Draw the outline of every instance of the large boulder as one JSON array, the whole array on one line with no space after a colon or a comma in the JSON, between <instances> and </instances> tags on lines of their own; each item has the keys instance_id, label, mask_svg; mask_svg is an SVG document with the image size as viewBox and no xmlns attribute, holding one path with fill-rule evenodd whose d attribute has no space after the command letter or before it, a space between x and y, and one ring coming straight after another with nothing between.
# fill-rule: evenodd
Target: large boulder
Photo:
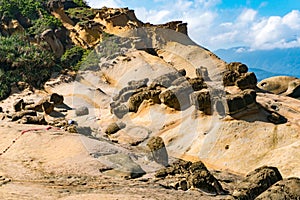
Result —
<instances>
[{"instance_id":1,"label":"large boulder","mask_svg":"<svg viewBox=\"0 0 300 200\"><path fill-rule=\"evenodd\" d=\"M279 181L283 179L280 173L276 167L273 167L263 166L249 173L246 177L247 178L240 183L239 183L233 193L234 198L242 200L252 200L254 199L269 188L274 184Z\"/></svg>"},{"instance_id":2,"label":"large boulder","mask_svg":"<svg viewBox=\"0 0 300 200\"><path fill-rule=\"evenodd\" d=\"M192 105L194 105L196 109L197 109L204 112L206 114L211 114L212 112L212 103L210 94L208 90L207 89L203 89L205 90L198 91L191 94L191 97L190 95Z\"/></svg>"},{"instance_id":3,"label":"large boulder","mask_svg":"<svg viewBox=\"0 0 300 200\"><path fill-rule=\"evenodd\" d=\"M54 110L54 104L47 101L46 101L45 102L44 101L42 105L43 111L47 114L51 114Z\"/></svg>"},{"instance_id":4,"label":"large boulder","mask_svg":"<svg viewBox=\"0 0 300 200\"><path fill-rule=\"evenodd\" d=\"M236 80L235 85L239 87L241 90L250 89L255 89L257 84L257 80L256 76L253 72L250 72L243 74Z\"/></svg>"},{"instance_id":5,"label":"large boulder","mask_svg":"<svg viewBox=\"0 0 300 200\"><path fill-rule=\"evenodd\" d=\"M51 94L50 99L50 103L51 101L54 105L58 105L63 104L64 100L64 97L63 96L56 93L52 93L54 94Z\"/></svg>"},{"instance_id":6,"label":"large boulder","mask_svg":"<svg viewBox=\"0 0 300 200\"><path fill-rule=\"evenodd\" d=\"M228 114L234 114L244 110L248 108L248 106L252 105L256 103L256 94L255 90L249 89L247 89L237 94L230 94L226 95L226 99L228 107Z\"/></svg>"},{"instance_id":7,"label":"large boulder","mask_svg":"<svg viewBox=\"0 0 300 200\"><path fill-rule=\"evenodd\" d=\"M151 152L153 158L155 162L156 162L164 166L168 166L168 155L163 139L160 137L151 137L148 142L147 145L149 148Z\"/></svg>"},{"instance_id":8,"label":"large boulder","mask_svg":"<svg viewBox=\"0 0 300 200\"><path fill-rule=\"evenodd\" d=\"M229 70L233 72L237 72L238 74L247 73L248 71L248 67L244 64L240 62L232 62L228 64L227 63L226 68Z\"/></svg>"},{"instance_id":9,"label":"large boulder","mask_svg":"<svg viewBox=\"0 0 300 200\"><path fill-rule=\"evenodd\" d=\"M160 93L159 97L160 101L169 107L173 108L176 110L184 110L191 106L190 98L189 97L193 90L189 83L185 84L182 84L178 86L171 87L161 93Z\"/></svg>"},{"instance_id":10,"label":"large boulder","mask_svg":"<svg viewBox=\"0 0 300 200\"><path fill-rule=\"evenodd\" d=\"M118 131L125 128L126 126L127 125L121 122L117 123L115 122L113 123L112 123L106 128L105 133L109 135L117 133Z\"/></svg>"},{"instance_id":11,"label":"large boulder","mask_svg":"<svg viewBox=\"0 0 300 200\"><path fill-rule=\"evenodd\" d=\"M280 181L276 183L272 186L266 191L254 199L256 200L281 200L285 199L292 200L299 200L300 198L300 179L298 178L293 177L291 178L285 179Z\"/></svg>"},{"instance_id":12,"label":"large boulder","mask_svg":"<svg viewBox=\"0 0 300 200\"><path fill-rule=\"evenodd\" d=\"M159 183L167 188L184 190L193 189L198 189L202 191L213 195L222 194L227 194L228 192L224 190L218 180L209 172L204 163L200 161L192 163L192 162L179 159L171 165L156 172L155 176L163 180Z\"/></svg>"},{"instance_id":13,"label":"large boulder","mask_svg":"<svg viewBox=\"0 0 300 200\"><path fill-rule=\"evenodd\" d=\"M287 91L290 86L288 85L292 82L298 80L297 79L296 77L288 76L274 76L276 77L271 77L263 80L258 83L257 86L259 88L264 91L276 94L281 94ZM291 89L292 88L296 86L292 83L291 85Z\"/></svg>"}]
</instances>

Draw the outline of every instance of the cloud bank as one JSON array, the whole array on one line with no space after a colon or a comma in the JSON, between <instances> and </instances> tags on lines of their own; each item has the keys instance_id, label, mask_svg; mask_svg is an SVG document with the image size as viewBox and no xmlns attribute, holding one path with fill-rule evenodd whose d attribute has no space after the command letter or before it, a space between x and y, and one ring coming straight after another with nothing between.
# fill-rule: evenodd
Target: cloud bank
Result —
<instances>
[{"instance_id":1,"label":"cloud bank","mask_svg":"<svg viewBox=\"0 0 300 200\"><path fill-rule=\"evenodd\" d=\"M134 9L138 18L145 22L150 22L156 24L163 23L174 20L181 20L188 23L189 33L190 37L199 44L213 50L238 46L247 46L253 49L263 49L286 48L300 47L300 10L292 10L283 16L271 16L265 17L260 15L259 9L269 4L263 1L257 9L250 8L220 9L219 6L223 1L219 0L146 0L144 6L129 7ZM111 7L126 7L130 5L121 0L105 0L101 1L93 0L89 0L91 7L100 7L104 6ZM133 2L129 0L128 2Z\"/></svg>"}]
</instances>

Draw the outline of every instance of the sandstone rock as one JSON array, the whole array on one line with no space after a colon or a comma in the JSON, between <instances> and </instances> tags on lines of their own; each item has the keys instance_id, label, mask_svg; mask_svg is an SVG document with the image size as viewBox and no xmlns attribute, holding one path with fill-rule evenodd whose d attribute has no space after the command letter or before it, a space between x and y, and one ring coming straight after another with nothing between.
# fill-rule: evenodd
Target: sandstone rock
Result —
<instances>
[{"instance_id":1,"label":"sandstone rock","mask_svg":"<svg viewBox=\"0 0 300 200\"><path fill-rule=\"evenodd\" d=\"M271 167L263 166L251 172L247 175L245 180L238 184L237 188L233 191L233 196L237 199L247 200L254 199L269 188L271 186L282 179L282 177L280 173L277 168L273 167Z\"/></svg>"},{"instance_id":2,"label":"sandstone rock","mask_svg":"<svg viewBox=\"0 0 300 200\"><path fill-rule=\"evenodd\" d=\"M54 104L47 101L46 101L42 103L42 107L44 112L47 114L49 114L53 112L54 110Z\"/></svg>"},{"instance_id":3,"label":"sandstone rock","mask_svg":"<svg viewBox=\"0 0 300 200\"><path fill-rule=\"evenodd\" d=\"M247 89L242 92L238 94L230 95L226 95L226 99L228 106L228 114L234 114L241 111L246 109L247 107L248 106L253 104L256 103L256 93L254 90L250 89Z\"/></svg>"},{"instance_id":4,"label":"sandstone rock","mask_svg":"<svg viewBox=\"0 0 300 200\"><path fill-rule=\"evenodd\" d=\"M180 189L185 190L195 188L193 189L198 189L206 193L209 193L214 195L221 194L227 194L228 192L223 189L221 185L215 177L209 172L204 164L200 161L193 163L189 161L186 161L179 159L171 165L156 172L155 176L158 178L164 178L166 182L163 184L168 188ZM170 182L174 182L173 178L176 182L172 184L170 188Z\"/></svg>"},{"instance_id":5,"label":"sandstone rock","mask_svg":"<svg viewBox=\"0 0 300 200\"><path fill-rule=\"evenodd\" d=\"M270 92L276 94L281 94L287 91L290 86L288 85L291 83L291 88L295 88L293 87L297 86L292 83L290 82L296 81L297 84L297 79L296 77L286 76L274 76L276 77L271 77L263 80L258 83L257 86L259 88L263 90L264 91Z\"/></svg>"},{"instance_id":6,"label":"sandstone rock","mask_svg":"<svg viewBox=\"0 0 300 200\"><path fill-rule=\"evenodd\" d=\"M24 107L25 103L24 105L24 101L25 100L21 99L17 101L13 104L13 105L15 112L17 112L21 111Z\"/></svg>"},{"instance_id":7,"label":"sandstone rock","mask_svg":"<svg viewBox=\"0 0 300 200\"><path fill-rule=\"evenodd\" d=\"M206 81L209 81L210 79L208 73L208 71L206 67L201 66L198 68L196 68L196 73L197 77L198 77Z\"/></svg>"},{"instance_id":8,"label":"sandstone rock","mask_svg":"<svg viewBox=\"0 0 300 200\"><path fill-rule=\"evenodd\" d=\"M25 115L25 116L21 118L20 123L23 124L31 124L42 125L46 125L48 124L45 119L43 115L35 116L29 116Z\"/></svg>"},{"instance_id":9,"label":"sandstone rock","mask_svg":"<svg viewBox=\"0 0 300 200\"><path fill-rule=\"evenodd\" d=\"M285 95L291 97L296 98L300 97L300 79L296 79L296 80L289 82L287 90L281 95Z\"/></svg>"},{"instance_id":10,"label":"sandstone rock","mask_svg":"<svg viewBox=\"0 0 300 200\"><path fill-rule=\"evenodd\" d=\"M145 78L147 79L144 79L136 81L135 80L128 82L128 86L123 88L119 91L118 95L114 96L113 99L115 101L116 101L120 100L124 102L127 101L130 96L138 92L137 89L138 89L142 88L147 87L147 82L148 84L149 79Z\"/></svg>"},{"instance_id":11,"label":"sandstone rock","mask_svg":"<svg viewBox=\"0 0 300 200\"><path fill-rule=\"evenodd\" d=\"M246 73L248 72L248 68L245 64L238 62L232 62L228 64L227 63L226 68L229 70L233 72L238 72L239 74Z\"/></svg>"},{"instance_id":12,"label":"sandstone rock","mask_svg":"<svg viewBox=\"0 0 300 200\"><path fill-rule=\"evenodd\" d=\"M153 81L150 86L150 89L157 88L155 87L159 86L167 88L171 86L173 81L174 81L179 78L183 76L178 72L177 71L175 72L171 72L158 77L155 79Z\"/></svg>"},{"instance_id":13,"label":"sandstone rock","mask_svg":"<svg viewBox=\"0 0 300 200\"><path fill-rule=\"evenodd\" d=\"M55 35L52 29L47 29L41 34L41 38L47 42L51 48L56 57L59 58L64 54L64 48L61 42Z\"/></svg>"},{"instance_id":14,"label":"sandstone rock","mask_svg":"<svg viewBox=\"0 0 300 200\"><path fill-rule=\"evenodd\" d=\"M211 97L208 90L200 90L202 91L198 91L191 94L191 97L190 95L192 106L193 104L196 108L197 109L204 112L206 114L211 114L212 112L212 106Z\"/></svg>"},{"instance_id":15,"label":"sandstone rock","mask_svg":"<svg viewBox=\"0 0 300 200\"><path fill-rule=\"evenodd\" d=\"M238 74L234 71L227 71L223 73L223 82L224 86L234 86L239 76L239 74Z\"/></svg>"},{"instance_id":16,"label":"sandstone rock","mask_svg":"<svg viewBox=\"0 0 300 200\"><path fill-rule=\"evenodd\" d=\"M194 78L188 79L189 84L190 84L194 91L198 91L202 89L207 88L207 86L205 82L204 84L204 79L197 77L198 78Z\"/></svg>"},{"instance_id":17,"label":"sandstone rock","mask_svg":"<svg viewBox=\"0 0 300 200\"><path fill-rule=\"evenodd\" d=\"M69 125L71 126L67 126L65 130L69 132L70 133L78 133L77 127L74 125Z\"/></svg>"},{"instance_id":18,"label":"sandstone rock","mask_svg":"<svg viewBox=\"0 0 300 200\"><path fill-rule=\"evenodd\" d=\"M191 102L189 96L193 91L192 87L188 84L180 84L182 85L172 87L162 92L159 96L160 101L169 107L181 111L179 110L184 110L191 106Z\"/></svg>"},{"instance_id":19,"label":"sandstone rock","mask_svg":"<svg viewBox=\"0 0 300 200\"><path fill-rule=\"evenodd\" d=\"M146 173L141 167L141 166L134 162L129 155L125 154L114 154L116 155L111 155L100 157L102 163L106 164L113 169L105 172L105 174L112 175L110 176L115 176L127 179L137 178L142 176L146 174Z\"/></svg>"},{"instance_id":20,"label":"sandstone rock","mask_svg":"<svg viewBox=\"0 0 300 200\"><path fill-rule=\"evenodd\" d=\"M147 145L151 151L151 153L153 157L154 161L164 166L168 166L168 155L163 139L160 137L151 137L148 142Z\"/></svg>"},{"instance_id":21,"label":"sandstone rock","mask_svg":"<svg viewBox=\"0 0 300 200\"><path fill-rule=\"evenodd\" d=\"M51 94L50 98L50 102L54 103L54 105L58 105L63 104L64 98L63 96L56 93L52 93L54 94Z\"/></svg>"},{"instance_id":22,"label":"sandstone rock","mask_svg":"<svg viewBox=\"0 0 300 200\"><path fill-rule=\"evenodd\" d=\"M299 200L300 198L300 179L298 178L293 177L291 178L285 179L280 181L276 183L272 186L266 191L254 199L256 200L281 200L285 199L294 200Z\"/></svg>"},{"instance_id":23,"label":"sandstone rock","mask_svg":"<svg viewBox=\"0 0 300 200\"><path fill-rule=\"evenodd\" d=\"M242 90L249 89L254 89L256 88L257 80L256 76L253 72L249 72L247 73L246 73L240 76L237 80L235 84L237 86Z\"/></svg>"},{"instance_id":24,"label":"sandstone rock","mask_svg":"<svg viewBox=\"0 0 300 200\"><path fill-rule=\"evenodd\" d=\"M127 125L121 122L117 123L113 122L115 123L112 123L106 128L105 133L109 135L116 133L120 130L125 128L126 126Z\"/></svg>"},{"instance_id":25,"label":"sandstone rock","mask_svg":"<svg viewBox=\"0 0 300 200\"><path fill-rule=\"evenodd\" d=\"M90 114L89 113L89 109L85 106L83 106L75 109L77 110L75 112L76 116L82 116Z\"/></svg>"},{"instance_id":26,"label":"sandstone rock","mask_svg":"<svg viewBox=\"0 0 300 200\"><path fill-rule=\"evenodd\" d=\"M14 113L16 114L13 114L11 119L12 121L16 121L24 117L25 116L37 116L37 115L36 111L30 110L23 110L25 111L21 111Z\"/></svg>"},{"instance_id":27,"label":"sandstone rock","mask_svg":"<svg viewBox=\"0 0 300 200\"><path fill-rule=\"evenodd\" d=\"M129 112L137 112L140 106L144 100L150 100L150 99L155 103L160 103L159 94L162 92L159 90L145 90L131 96L128 101L128 106Z\"/></svg>"},{"instance_id":28,"label":"sandstone rock","mask_svg":"<svg viewBox=\"0 0 300 200\"><path fill-rule=\"evenodd\" d=\"M112 113L117 117L120 119L129 112L129 110L128 106L127 106L123 104L120 105L112 109Z\"/></svg>"}]
</instances>

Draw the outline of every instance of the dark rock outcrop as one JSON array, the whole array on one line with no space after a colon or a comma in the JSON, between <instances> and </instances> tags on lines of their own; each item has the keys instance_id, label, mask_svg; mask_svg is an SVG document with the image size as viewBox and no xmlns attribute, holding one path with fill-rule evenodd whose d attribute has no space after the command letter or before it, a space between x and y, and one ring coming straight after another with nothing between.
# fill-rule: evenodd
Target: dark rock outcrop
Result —
<instances>
[{"instance_id":1,"label":"dark rock outcrop","mask_svg":"<svg viewBox=\"0 0 300 200\"><path fill-rule=\"evenodd\" d=\"M168 166L168 155L163 139L160 137L151 137L148 142L147 145L149 148L151 152L153 158L155 162L156 162L164 166Z\"/></svg>"},{"instance_id":2,"label":"dark rock outcrop","mask_svg":"<svg viewBox=\"0 0 300 200\"><path fill-rule=\"evenodd\" d=\"M256 93L254 90L248 89L238 94L230 95L231 94L227 95L226 96L228 107L228 114L234 114L243 110L247 109L247 107L251 105L256 103Z\"/></svg>"},{"instance_id":3,"label":"dark rock outcrop","mask_svg":"<svg viewBox=\"0 0 300 200\"><path fill-rule=\"evenodd\" d=\"M239 183L237 187L233 193L233 195L235 199L246 200L250 200L254 199L269 188L271 186L282 179L282 177L280 173L277 168L273 167L263 166L251 172L247 175L245 180L240 183Z\"/></svg>"},{"instance_id":4,"label":"dark rock outcrop","mask_svg":"<svg viewBox=\"0 0 300 200\"><path fill-rule=\"evenodd\" d=\"M226 68L229 70L233 72L235 72L239 74L246 73L248 72L248 67L244 64L240 62L232 62L228 64L227 63Z\"/></svg>"},{"instance_id":5,"label":"dark rock outcrop","mask_svg":"<svg viewBox=\"0 0 300 200\"><path fill-rule=\"evenodd\" d=\"M42 108L45 113L48 114L52 113L54 110L54 104L47 101L46 101L42 103Z\"/></svg>"},{"instance_id":6,"label":"dark rock outcrop","mask_svg":"<svg viewBox=\"0 0 300 200\"><path fill-rule=\"evenodd\" d=\"M179 159L171 165L158 171L155 175L158 178L163 178L161 185L167 188L179 190L178 189L184 190L193 189L198 189L206 193L215 195L220 194L227 194L228 192L223 189L221 185L218 181L208 170L204 164L200 161L193 163L189 161L185 161Z\"/></svg>"},{"instance_id":7,"label":"dark rock outcrop","mask_svg":"<svg viewBox=\"0 0 300 200\"><path fill-rule=\"evenodd\" d=\"M236 86L237 86L241 89L243 90L248 89L254 89L256 88L257 80L256 76L253 72L250 72L246 73L240 76L236 81Z\"/></svg>"},{"instance_id":8,"label":"dark rock outcrop","mask_svg":"<svg viewBox=\"0 0 300 200\"><path fill-rule=\"evenodd\" d=\"M290 178L282 180L278 182L272 186L266 191L254 199L256 200L281 200L285 199L292 200L299 200L300 198L300 179L298 178L292 177L294 178Z\"/></svg>"},{"instance_id":9,"label":"dark rock outcrop","mask_svg":"<svg viewBox=\"0 0 300 200\"><path fill-rule=\"evenodd\" d=\"M127 125L121 122L119 123L113 122L115 123L112 123L106 128L105 133L109 135L117 133L118 131L125 128L126 126Z\"/></svg>"},{"instance_id":10,"label":"dark rock outcrop","mask_svg":"<svg viewBox=\"0 0 300 200\"><path fill-rule=\"evenodd\" d=\"M58 105L63 104L64 100L64 97L63 96L56 93L52 93L54 94L51 94L50 99L50 103L51 101L54 105Z\"/></svg>"},{"instance_id":11,"label":"dark rock outcrop","mask_svg":"<svg viewBox=\"0 0 300 200\"><path fill-rule=\"evenodd\" d=\"M205 90L198 91L191 94L191 101L192 105L194 105L196 109L197 109L204 112L206 114L211 114L212 112L212 104L211 97L209 91L204 89Z\"/></svg>"},{"instance_id":12,"label":"dark rock outcrop","mask_svg":"<svg viewBox=\"0 0 300 200\"><path fill-rule=\"evenodd\" d=\"M128 108L130 112L137 112L140 106L144 100L150 100L150 99L155 103L159 104L160 102L159 96L161 92L160 90L148 90L148 89L140 92L131 96L128 101Z\"/></svg>"}]
</instances>

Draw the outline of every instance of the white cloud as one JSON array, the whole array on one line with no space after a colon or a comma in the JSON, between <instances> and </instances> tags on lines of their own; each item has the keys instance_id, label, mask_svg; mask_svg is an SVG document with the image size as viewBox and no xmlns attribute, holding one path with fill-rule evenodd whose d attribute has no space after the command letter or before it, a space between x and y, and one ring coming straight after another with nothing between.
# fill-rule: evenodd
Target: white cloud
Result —
<instances>
[{"instance_id":1,"label":"white cloud","mask_svg":"<svg viewBox=\"0 0 300 200\"><path fill-rule=\"evenodd\" d=\"M105 6L108 7L116 8L120 7L124 7L124 4L122 0L87 0L87 1L89 5L90 6L94 8L101 8Z\"/></svg>"},{"instance_id":2,"label":"white cloud","mask_svg":"<svg viewBox=\"0 0 300 200\"><path fill-rule=\"evenodd\" d=\"M257 11L256 11L252 9L245 9L245 11L244 9L242 13L238 18L238 20L242 22L250 22L254 21L255 18L257 14Z\"/></svg>"}]
</instances>

